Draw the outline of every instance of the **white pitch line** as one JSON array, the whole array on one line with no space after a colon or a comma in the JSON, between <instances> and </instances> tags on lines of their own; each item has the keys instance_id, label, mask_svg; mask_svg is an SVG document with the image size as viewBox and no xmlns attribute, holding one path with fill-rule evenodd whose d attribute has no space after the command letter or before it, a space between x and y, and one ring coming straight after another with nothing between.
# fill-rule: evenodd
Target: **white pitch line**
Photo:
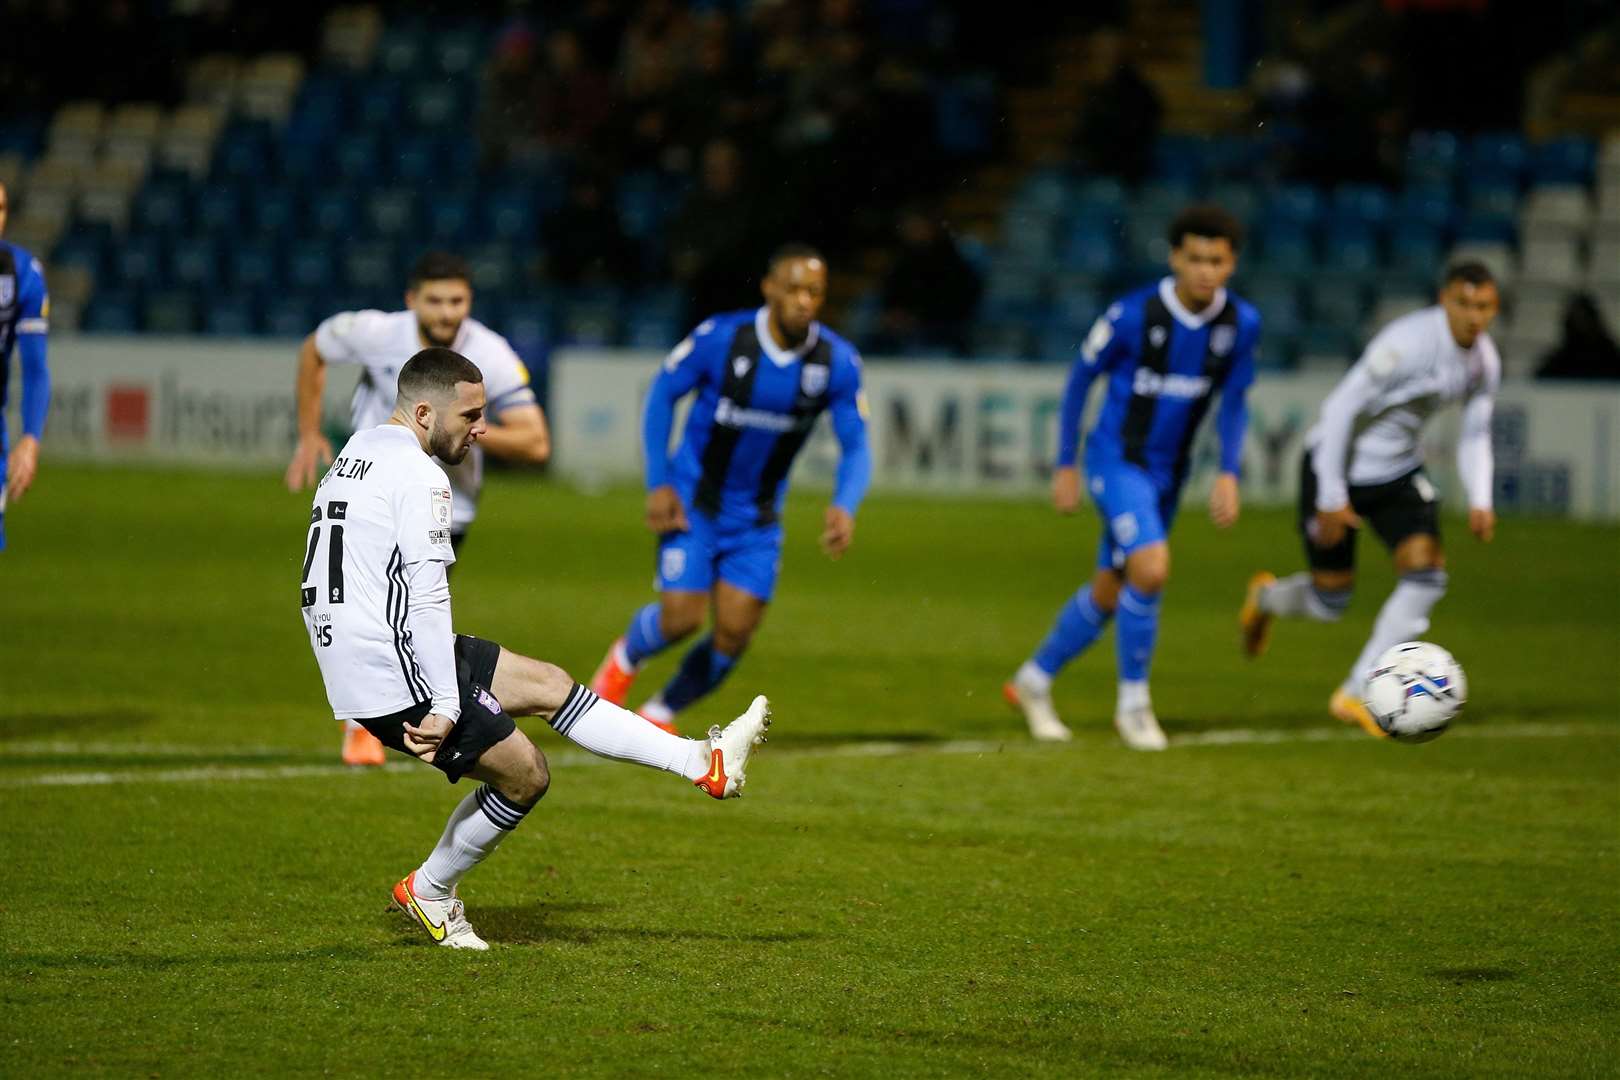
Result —
<instances>
[{"instance_id":1,"label":"white pitch line","mask_svg":"<svg viewBox=\"0 0 1620 1080\"><path fill-rule=\"evenodd\" d=\"M0 790L45 787L79 787L127 784L167 784L201 782L243 782L365 775L375 771L428 775L416 764L394 760L378 770L352 768L341 764L208 766L166 769L105 770L49 773L0 779ZM955 740L935 743L895 741L851 742L800 748L784 747L771 756L849 758L918 755L955 755L1012 752L1048 752L1055 748L1033 743L1020 736L1002 740ZM1218 730L1171 737L1171 747L1187 747L1369 741L1365 735L1348 729L1323 728L1300 731L1249 729ZM1455 734L1467 738L1534 738L1616 734L1620 729L1612 725L1580 724L1517 724L1463 728ZM65 755L110 756L118 749L115 743L51 743L51 753ZM608 759L580 751L566 750L547 755L557 764L569 769L608 763ZM134 744L122 749L131 760L156 752L160 744ZM189 753L207 751L214 756L246 756L242 748L209 748L188 746ZM17 745L35 746L47 744L0 744L0 756L12 752ZM275 748L255 748L252 753L266 753Z\"/></svg>"}]
</instances>

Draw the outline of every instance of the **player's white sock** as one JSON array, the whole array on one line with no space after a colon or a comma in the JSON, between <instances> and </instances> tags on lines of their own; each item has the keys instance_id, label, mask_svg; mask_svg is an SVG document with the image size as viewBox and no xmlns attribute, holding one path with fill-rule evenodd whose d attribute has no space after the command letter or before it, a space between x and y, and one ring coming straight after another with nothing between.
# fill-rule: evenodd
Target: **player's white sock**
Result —
<instances>
[{"instance_id":1,"label":"player's white sock","mask_svg":"<svg viewBox=\"0 0 1620 1080\"><path fill-rule=\"evenodd\" d=\"M1418 639L1430 628L1429 613L1444 594L1448 578L1445 570L1436 568L1403 574L1396 587L1380 610L1371 635L1352 668L1345 688L1359 697L1367 672L1382 654L1390 648L1405 641Z\"/></svg>"},{"instance_id":2,"label":"player's white sock","mask_svg":"<svg viewBox=\"0 0 1620 1080\"><path fill-rule=\"evenodd\" d=\"M1117 708L1121 711L1150 707L1151 703L1148 681L1144 680L1122 680L1118 682Z\"/></svg>"},{"instance_id":3,"label":"player's white sock","mask_svg":"<svg viewBox=\"0 0 1620 1080\"><path fill-rule=\"evenodd\" d=\"M697 780L709 771L709 755L704 742L670 734L625 709L602 700L582 684L575 684L564 703L549 722L557 732L593 753L610 758L635 762Z\"/></svg>"},{"instance_id":4,"label":"player's white sock","mask_svg":"<svg viewBox=\"0 0 1620 1080\"><path fill-rule=\"evenodd\" d=\"M1261 610L1281 617L1306 617L1316 621L1332 622L1339 619L1351 599L1349 590L1325 592L1314 587L1311 573L1301 572L1277 580L1261 590L1258 600Z\"/></svg>"},{"instance_id":5,"label":"player's white sock","mask_svg":"<svg viewBox=\"0 0 1620 1080\"><path fill-rule=\"evenodd\" d=\"M452 812L439 842L418 870L414 887L418 895L426 899L445 899L468 871L489 855L506 835L520 824L530 808L513 802L491 787L483 785L463 799Z\"/></svg>"},{"instance_id":6,"label":"player's white sock","mask_svg":"<svg viewBox=\"0 0 1620 1080\"><path fill-rule=\"evenodd\" d=\"M1049 695L1053 681L1053 677L1038 666L1033 660L1026 660L1014 675L1014 682L1027 693L1042 697Z\"/></svg>"},{"instance_id":7,"label":"player's white sock","mask_svg":"<svg viewBox=\"0 0 1620 1080\"><path fill-rule=\"evenodd\" d=\"M623 639L621 638L614 643L613 648L615 662L623 671L638 672L641 664L631 661Z\"/></svg>"}]
</instances>

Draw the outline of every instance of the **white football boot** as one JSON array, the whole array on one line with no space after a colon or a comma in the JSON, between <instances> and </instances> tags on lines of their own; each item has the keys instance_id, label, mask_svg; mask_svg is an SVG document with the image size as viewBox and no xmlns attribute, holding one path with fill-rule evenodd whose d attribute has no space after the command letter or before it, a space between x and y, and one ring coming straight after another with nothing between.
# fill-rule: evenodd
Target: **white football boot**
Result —
<instances>
[{"instance_id":1,"label":"white football boot","mask_svg":"<svg viewBox=\"0 0 1620 1080\"><path fill-rule=\"evenodd\" d=\"M440 900L429 899L418 896L414 890L415 870L392 888L392 905L416 921L437 944L445 947L483 951L489 948L488 944L477 935L466 918L462 901L453 891L448 898Z\"/></svg>"},{"instance_id":2,"label":"white football boot","mask_svg":"<svg viewBox=\"0 0 1620 1080\"><path fill-rule=\"evenodd\" d=\"M746 767L754 747L766 741L766 733L771 723L771 712L767 698L762 695L755 697L746 712L722 729L717 724L709 729L708 742L710 769L706 775L694 781L695 785L715 799L739 797L746 782Z\"/></svg>"},{"instance_id":3,"label":"white football boot","mask_svg":"<svg viewBox=\"0 0 1620 1080\"><path fill-rule=\"evenodd\" d=\"M1038 741L1064 742L1072 740L1072 732L1060 719L1052 702L1049 685L1041 686L1027 676L1022 667L1003 687L1003 697L1012 705L1022 711L1032 738Z\"/></svg>"},{"instance_id":4,"label":"white football boot","mask_svg":"<svg viewBox=\"0 0 1620 1080\"><path fill-rule=\"evenodd\" d=\"M1114 720L1115 726L1126 745L1135 750L1148 751L1161 751L1166 749L1168 744L1166 736L1160 727L1150 703L1132 707L1116 709Z\"/></svg>"}]
</instances>

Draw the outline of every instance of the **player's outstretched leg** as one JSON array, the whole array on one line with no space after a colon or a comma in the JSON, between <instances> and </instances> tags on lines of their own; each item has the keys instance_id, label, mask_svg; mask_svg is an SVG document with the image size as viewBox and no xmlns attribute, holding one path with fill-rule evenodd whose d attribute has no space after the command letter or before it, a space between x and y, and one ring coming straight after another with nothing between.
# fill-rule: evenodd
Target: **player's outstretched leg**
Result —
<instances>
[{"instance_id":1,"label":"player's outstretched leg","mask_svg":"<svg viewBox=\"0 0 1620 1080\"><path fill-rule=\"evenodd\" d=\"M1126 565L1126 582L1119 599L1116 638L1119 672L1119 686L1114 725L1124 741L1133 749L1153 751L1166 749L1167 741L1152 708L1148 679L1156 641L1161 591L1168 576L1169 562L1168 546L1161 541L1131 552Z\"/></svg>"},{"instance_id":2,"label":"player's outstretched leg","mask_svg":"<svg viewBox=\"0 0 1620 1080\"><path fill-rule=\"evenodd\" d=\"M1276 617L1303 618L1321 622L1337 622L1349 604L1352 594L1350 573L1337 571L1326 573L1300 572L1281 579L1265 571L1259 571L1250 578L1245 601L1239 617L1244 650L1251 658L1263 655L1269 644L1273 621Z\"/></svg>"},{"instance_id":3,"label":"player's outstretched leg","mask_svg":"<svg viewBox=\"0 0 1620 1080\"><path fill-rule=\"evenodd\" d=\"M672 734L676 732L675 716L719 686L729 674L736 662L736 657L722 652L716 647L712 636L705 636L691 647L683 658L680 665L665 687L641 706L638 712L643 719Z\"/></svg>"},{"instance_id":4,"label":"player's outstretched leg","mask_svg":"<svg viewBox=\"0 0 1620 1080\"><path fill-rule=\"evenodd\" d=\"M746 649L767 608L770 580L758 577L750 586L761 589L758 593L724 579L715 584L712 594L714 624L712 634L696 642L684 656L678 669L662 690L636 710L644 719L673 733L677 715L714 690L723 682ZM689 609L686 602L697 594L687 593L675 595L665 593L666 605L678 605L683 624L701 620L701 609ZM776 557L773 548L768 557L773 567Z\"/></svg>"},{"instance_id":5,"label":"player's outstretched leg","mask_svg":"<svg viewBox=\"0 0 1620 1080\"><path fill-rule=\"evenodd\" d=\"M386 748L383 743L356 721L351 719L343 722L344 728L344 737L341 755L343 763L350 766L363 767L382 766L386 761Z\"/></svg>"},{"instance_id":6,"label":"player's outstretched leg","mask_svg":"<svg viewBox=\"0 0 1620 1080\"><path fill-rule=\"evenodd\" d=\"M419 868L394 885L391 898L393 905L414 919L438 945L453 948L484 950L489 947L472 928L456 890L463 876L491 853L507 835L518 827L549 786L549 775L543 755L521 731L514 731L482 754L465 775L487 782L464 798L452 813L436 846Z\"/></svg>"},{"instance_id":7,"label":"player's outstretched leg","mask_svg":"<svg viewBox=\"0 0 1620 1080\"><path fill-rule=\"evenodd\" d=\"M1030 659L1026 660L1002 689L1005 699L1023 712L1032 737L1041 741L1068 741L1073 735L1057 714L1051 698L1052 681L1061 669L1090 646L1106 627L1113 614L1112 607L1099 602L1095 586L1089 583L1074 594L1059 612L1048 635Z\"/></svg>"},{"instance_id":8,"label":"player's outstretched leg","mask_svg":"<svg viewBox=\"0 0 1620 1080\"><path fill-rule=\"evenodd\" d=\"M715 798L733 797L740 791L741 783L727 783L727 779L744 773L753 746L762 741L769 722L768 702L759 696L750 710L723 730L714 727L706 740L685 738L663 731L621 707L604 700L554 665L502 650L496 669L493 692L506 710L518 716L541 716L562 736L600 756L637 763L681 775ZM721 778L715 781L716 751L722 751Z\"/></svg>"}]
</instances>

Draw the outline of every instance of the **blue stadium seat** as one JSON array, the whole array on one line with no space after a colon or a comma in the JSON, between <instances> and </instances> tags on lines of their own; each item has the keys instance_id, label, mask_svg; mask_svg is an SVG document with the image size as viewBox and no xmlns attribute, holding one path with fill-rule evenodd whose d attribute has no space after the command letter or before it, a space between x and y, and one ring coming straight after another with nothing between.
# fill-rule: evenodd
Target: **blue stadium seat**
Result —
<instances>
[{"instance_id":1,"label":"blue stadium seat","mask_svg":"<svg viewBox=\"0 0 1620 1080\"><path fill-rule=\"evenodd\" d=\"M399 124L403 95L399 80L373 75L363 81L354 95L353 122L356 129L373 131L392 130Z\"/></svg>"},{"instance_id":2,"label":"blue stadium seat","mask_svg":"<svg viewBox=\"0 0 1620 1080\"><path fill-rule=\"evenodd\" d=\"M168 277L170 281L192 288L203 288L216 284L220 276L220 267L217 244L211 235L198 235L175 240L171 246Z\"/></svg>"},{"instance_id":3,"label":"blue stadium seat","mask_svg":"<svg viewBox=\"0 0 1620 1080\"><path fill-rule=\"evenodd\" d=\"M308 201L308 226L315 232L329 236L336 235L352 235L357 229L357 200L352 192L336 187L323 187L312 193Z\"/></svg>"},{"instance_id":4,"label":"blue stadium seat","mask_svg":"<svg viewBox=\"0 0 1620 1080\"><path fill-rule=\"evenodd\" d=\"M1531 152L1530 173L1535 185L1588 185L1592 182L1596 158L1596 149L1592 140L1576 136L1548 140L1536 145Z\"/></svg>"},{"instance_id":5,"label":"blue stadium seat","mask_svg":"<svg viewBox=\"0 0 1620 1080\"><path fill-rule=\"evenodd\" d=\"M143 330L148 333L168 335L187 335L195 332L198 324L196 305L190 293L183 290L163 290L150 294L142 306L141 320Z\"/></svg>"},{"instance_id":6,"label":"blue stadium seat","mask_svg":"<svg viewBox=\"0 0 1620 1080\"><path fill-rule=\"evenodd\" d=\"M1044 303L1045 278L1041 264L1001 257L992 265L986 279L985 288L980 307L981 316L990 320L1008 320L1031 317Z\"/></svg>"},{"instance_id":7,"label":"blue stadium seat","mask_svg":"<svg viewBox=\"0 0 1620 1080\"><path fill-rule=\"evenodd\" d=\"M343 255L344 276L349 288L369 294L382 294L398 285L400 276L398 257L393 246L387 243L356 243L348 246Z\"/></svg>"},{"instance_id":8,"label":"blue stadium seat","mask_svg":"<svg viewBox=\"0 0 1620 1080\"><path fill-rule=\"evenodd\" d=\"M1338 279L1318 279L1312 282L1309 308L1312 321L1319 324L1329 324L1338 326L1342 332L1353 332L1367 315L1367 299L1365 291L1355 282Z\"/></svg>"},{"instance_id":9,"label":"blue stadium seat","mask_svg":"<svg viewBox=\"0 0 1620 1080\"><path fill-rule=\"evenodd\" d=\"M98 275L108 266L108 238L99 230L75 226L59 241L46 261L48 266L70 266L87 270L93 275Z\"/></svg>"},{"instance_id":10,"label":"blue stadium seat","mask_svg":"<svg viewBox=\"0 0 1620 1080\"><path fill-rule=\"evenodd\" d=\"M1021 322L983 322L975 324L972 334L972 354L974 358L988 360L1019 360L1031 358L1034 346L1027 325Z\"/></svg>"},{"instance_id":11,"label":"blue stadium seat","mask_svg":"<svg viewBox=\"0 0 1620 1080\"><path fill-rule=\"evenodd\" d=\"M253 235L283 237L295 235L302 217L302 197L298 196L293 189L281 186L266 186L256 190L246 207L249 225Z\"/></svg>"},{"instance_id":12,"label":"blue stadium seat","mask_svg":"<svg viewBox=\"0 0 1620 1080\"><path fill-rule=\"evenodd\" d=\"M936 81L933 100L934 110L934 132L938 148L951 158L975 157L989 152L993 146L993 135L997 123L998 101L994 82L984 74L972 73Z\"/></svg>"},{"instance_id":13,"label":"blue stadium seat","mask_svg":"<svg viewBox=\"0 0 1620 1080\"><path fill-rule=\"evenodd\" d=\"M128 334L137 332L139 328L138 308L133 294L127 291L97 288L85 306L81 324L84 331L91 333Z\"/></svg>"},{"instance_id":14,"label":"blue stadium seat","mask_svg":"<svg viewBox=\"0 0 1620 1080\"><path fill-rule=\"evenodd\" d=\"M520 290L523 284L521 271L514 260L510 246L504 244L492 243L479 246L467 254L473 278L473 286L480 296L486 292L514 293Z\"/></svg>"},{"instance_id":15,"label":"blue stadium seat","mask_svg":"<svg viewBox=\"0 0 1620 1080\"><path fill-rule=\"evenodd\" d=\"M1245 225L1253 226L1259 216L1260 196L1254 185L1248 182L1236 181L1217 185L1210 190L1207 200L1225 209Z\"/></svg>"},{"instance_id":16,"label":"blue stadium seat","mask_svg":"<svg viewBox=\"0 0 1620 1080\"><path fill-rule=\"evenodd\" d=\"M1205 139L1197 136L1176 135L1159 137L1155 150L1155 175L1160 180L1182 183L1192 187L1200 185L1206 178L1208 172L1209 142Z\"/></svg>"},{"instance_id":17,"label":"blue stadium seat","mask_svg":"<svg viewBox=\"0 0 1620 1080\"><path fill-rule=\"evenodd\" d=\"M1357 222L1365 225L1376 232L1381 232L1388 224L1393 214L1393 202L1388 192L1376 185L1362 184L1345 184L1336 188L1333 195L1330 219L1334 222Z\"/></svg>"},{"instance_id":18,"label":"blue stadium seat","mask_svg":"<svg viewBox=\"0 0 1620 1080\"><path fill-rule=\"evenodd\" d=\"M242 226L241 201L235 186L219 183L214 183L202 189L196 196L194 207L194 229L216 236L237 236Z\"/></svg>"},{"instance_id":19,"label":"blue stadium seat","mask_svg":"<svg viewBox=\"0 0 1620 1080\"><path fill-rule=\"evenodd\" d=\"M407 96L407 115L419 128L431 130L447 129L464 119L468 110L467 97L457 84L435 81L419 83L410 90Z\"/></svg>"},{"instance_id":20,"label":"blue stadium seat","mask_svg":"<svg viewBox=\"0 0 1620 1080\"><path fill-rule=\"evenodd\" d=\"M1297 347L1299 355L1317 358L1342 358L1347 367L1357 353L1357 336L1354 331L1335 323L1310 323L1298 334Z\"/></svg>"},{"instance_id":21,"label":"blue stadium seat","mask_svg":"<svg viewBox=\"0 0 1620 1080\"><path fill-rule=\"evenodd\" d=\"M256 301L252 293L208 291L203 311L203 329L205 333L225 337L246 337L258 334L260 326Z\"/></svg>"},{"instance_id":22,"label":"blue stadium seat","mask_svg":"<svg viewBox=\"0 0 1620 1080\"><path fill-rule=\"evenodd\" d=\"M1324 258L1329 265L1342 270L1363 272L1375 269L1381 261L1377 237L1372 228L1361 222L1340 222L1330 228L1324 244Z\"/></svg>"},{"instance_id":23,"label":"blue stadium seat","mask_svg":"<svg viewBox=\"0 0 1620 1080\"><path fill-rule=\"evenodd\" d=\"M668 208L661 180L655 173L644 171L624 175L619 181L616 200L618 217L625 235L635 240L647 240L659 231L667 214Z\"/></svg>"},{"instance_id":24,"label":"blue stadium seat","mask_svg":"<svg viewBox=\"0 0 1620 1080\"><path fill-rule=\"evenodd\" d=\"M350 134L338 140L330 150L330 165L339 176L352 183L364 186L374 184L379 180L382 170L379 140L375 136Z\"/></svg>"},{"instance_id":25,"label":"blue stadium seat","mask_svg":"<svg viewBox=\"0 0 1620 1080\"><path fill-rule=\"evenodd\" d=\"M1052 362L1068 363L1074 360L1090 329L1091 323L1073 323L1060 318L1052 318L1043 323L1036 340L1036 358Z\"/></svg>"},{"instance_id":26,"label":"blue stadium seat","mask_svg":"<svg viewBox=\"0 0 1620 1080\"><path fill-rule=\"evenodd\" d=\"M1257 306L1262 315L1264 336L1269 339L1275 336L1290 337L1297 333L1302 325L1304 312L1298 289L1290 279L1274 278L1250 274L1236 291Z\"/></svg>"},{"instance_id":27,"label":"blue stadium seat","mask_svg":"<svg viewBox=\"0 0 1620 1080\"><path fill-rule=\"evenodd\" d=\"M1477 135L1471 140L1467 155L1466 176L1472 183L1485 179L1516 187L1521 183L1528 159L1528 148L1522 136L1511 131Z\"/></svg>"},{"instance_id":28,"label":"blue stadium seat","mask_svg":"<svg viewBox=\"0 0 1620 1080\"><path fill-rule=\"evenodd\" d=\"M270 163L270 155L267 139L257 128L233 126L222 135L216 147L213 162L214 174L223 178L258 177L266 174Z\"/></svg>"},{"instance_id":29,"label":"blue stadium seat","mask_svg":"<svg viewBox=\"0 0 1620 1080\"><path fill-rule=\"evenodd\" d=\"M439 188L432 193L424 216L424 229L429 242L436 246L457 249L464 247L474 231L476 198L473 188Z\"/></svg>"},{"instance_id":30,"label":"blue stadium seat","mask_svg":"<svg viewBox=\"0 0 1620 1080\"><path fill-rule=\"evenodd\" d=\"M434 68L444 75L454 77L475 75L484 58L484 40L478 30L469 26L433 35L429 47Z\"/></svg>"},{"instance_id":31,"label":"blue stadium seat","mask_svg":"<svg viewBox=\"0 0 1620 1080\"><path fill-rule=\"evenodd\" d=\"M1040 214L1012 211L1003 220L1000 234L1001 246L1010 256L1031 261L1044 261L1051 257L1055 248L1054 232L1056 227L1055 219Z\"/></svg>"},{"instance_id":32,"label":"blue stadium seat","mask_svg":"<svg viewBox=\"0 0 1620 1080\"><path fill-rule=\"evenodd\" d=\"M1262 267L1272 271L1306 272L1315 264L1315 254L1309 231L1297 224L1279 222L1266 227L1260 239L1259 250L1259 260Z\"/></svg>"},{"instance_id":33,"label":"blue stadium seat","mask_svg":"<svg viewBox=\"0 0 1620 1080\"><path fill-rule=\"evenodd\" d=\"M1169 219L1193 200L1193 188L1185 182L1160 180L1143 185L1131 200L1131 217L1141 216Z\"/></svg>"},{"instance_id":34,"label":"blue stadium seat","mask_svg":"<svg viewBox=\"0 0 1620 1080\"><path fill-rule=\"evenodd\" d=\"M190 219L190 200L188 187L184 182L175 178L154 178L147 182L136 197L132 210L131 225L141 231L173 235L185 231Z\"/></svg>"},{"instance_id":35,"label":"blue stadium seat","mask_svg":"<svg viewBox=\"0 0 1620 1080\"><path fill-rule=\"evenodd\" d=\"M1097 279L1084 275L1077 276L1061 275L1052 282L1051 315L1061 323L1088 329L1097 318L1103 314L1106 302L1105 295L1098 287Z\"/></svg>"},{"instance_id":36,"label":"blue stadium seat","mask_svg":"<svg viewBox=\"0 0 1620 1080\"><path fill-rule=\"evenodd\" d=\"M1455 202L1449 189L1430 185L1410 186L1402 192L1395 208L1391 234L1398 236L1401 231L1417 224L1437 230L1443 234L1451 228L1455 214Z\"/></svg>"},{"instance_id":37,"label":"blue stadium seat","mask_svg":"<svg viewBox=\"0 0 1620 1080\"><path fill-rule=\"evenodd\" d=\"M266 304L260 325L263 333L270 336L285 338L302 338L313 332L319 320L326 315L317 314L317 307L303 295L282 293ZM333 308L329 314L339 309Z\"/></svg>"},{"instance_id":38,"label":"blue stadium seat","mask_svg":"<svg viewBox=\"0 0 1620 1080\"><path fill-rule=\"evenodd\" d=\"M1010 205L1024 211L1054 218L1064 212L1069 200L1069 184L1063 172L1053 169L1043 169L1031 173L1020 186Z\"/></svg>"},{"instance_id":39,"label":"blue stadium seat","mask_svg":"<svg viewBox=\"0 0 1620 1080\"><path fill-rule=\"evenodd\" d=\"M260 240L248 240L227 245L228 280L243 289L268 289L280 284L277 255L274 248L267 242Z\"/></svg>"},{"instance_id":40,"label":"blue stadium seat","mask_svg":"<svg viewBox=\"0 0 1620 1080\"><path fill-rule=\"evenodd\" d=\"M418 232L417 201L414 193L407 188L383 188L368 193L364 199L365 216L372 232L379 237L392 240L406 237Z\"/></svg>"},{"instance_id":41,"label":"blue stadium seat","mask_svg":"<svg viewBox=\"0 0 1620 1080\"><path fill-rule=\"evenodd\" d=\"M683 330L678 320L665 314L639 311L632 308L625 321L623 333L623 345L628 348L666 351L682 338Z\"/></svg>"},{"instance_id":42,"label":"blue stadium seat","mask_svg":"<svg viewBox=\"0 0 1620 1080\"><path fill-rule=\"evenodd\" d=\"M1466 206L1469 215L1512 218L1517 216L1520 200L1518 189L1512 186L1506 186L1493 178L1469 183Z\"/></svg>"},{"instance_id":43,"label":"blue stadium seat","mask_svg":"<svg viewBox=\"0 0 1620 1080\"><path fill-rule=\"evenodd\" d=\"M533 196L527 190L510 188L492 193L484 200L482 232L486 238L513 243L525 243L534 241L537 233L538 214Z\"/></svg>"},{"instance_id":44,"label":"blue stadium seat","mask_svg":"<svg viewBox=\"0 0 1620 1080\"><path fill-rule=\"evenodd\" d=\"M617 344L620 333L620 326L616 309L612 306L598 303L572 301L563 303L560 313L560 324L563 339L573 344L590 347L605 347Z\"/></svg>"},{"instance_id":45,"label":"blue stadium seat","mask_svg":"<svg viewBox=\"0 0 1620 1080\"><path fill-rule=\"evenodd\" d=\"M112 274L120 285L134 289L149 289L161 285L164 279L163 252L159 236L148 234L132 234L123 239L112 248Z\"/></svg>"},{"instance_id":46,"label":"blue stadium seat","mask_svg":"<svg viewBox=\"0 0 1620 1080\"><path fill-rule=\"evenodd\" d=\"M279 176L293 186L312 188L329 180L333 172L332 148L337 142L327 143L284 141L279 146L277 152L277 171Z\"/></svg>"},{"instance_id":47,"label":"blue stadium seat","mask_svg":"<svg viewBox=\"0 0 1620 1080\"><path fill-rule=\"evenodd\" d=\"M1443 131L1415 132L1409 137L1405 153L1404 174L1408 182L1421 184L1434 183L1448 185L1453 181L1461 156L1461 147L1455 134Z\"/></svg>"},{"instance_id":48,"label":"blue stadium seat","mask_svg":"<svg viewBox=\"0 0 1620 1080\"><path fill-rule=\"evenodd\" d=\"M1097 275L1109 275L1117 272L1121 262L1118 247L1117 235L1113 229L1096 222L1081 220L1070 228L1065 236L1060 256L1063 269Z\"/></svg>"},{"instance_id":49,"label":"blue stadium seat","mask_svg":"<svg viewBox=\"0 0 1620 1080\"><path fill-rule=\"evenodd\" d=\"M501 323L497 328L521 355L526 357L544 349L553 340L554 332L555 313L551 304L530 300L507 304Z\"/></svg>"},{"instance_id":50,"label":"blue stadium seat","mask_svg":"<svg viewBox=\"0 0 1620 1080\"><path fill-rule=\"evenodd\" d=\"M329 293L336 281L332 255L323 246L300 244L288 253L285 266L286 279L296 289L312 294Z\"/></svg>"},{"instance_id":51,"label":"blue stadium seat","mask_svg":"<svg viewBox=\"0 0 1620 1080\"><path fill-rule=\"evenodd\" d=\"M1314 229L1324 217L1325 205L1321 193L1315 188L1308 185L1292 184L1274 190L1267 201L1263 217L1269 222L1286 222L1308 230Z\"/></svg>"},{"instance_id":52,"label":"blue stadium seat","mask_svg":"<svg viewBox=\"0 0 1620 1080\"><path fill-rule=\"evenodd\" d=\"M1126 194L1124 186L1119 180L1108 177L1097 177L1083 181L1074 187L1067 212L1072 216L1104 216L1119 218L1123 216L1126 204Z\"/></svg>"},{"instance_id":53,"label":"blue stadium seat","mask_svg":"<svg viewBox=\"0 0 1620 1080\"><path fill-rule=\"evenodd\" d=\"M1444 257L1443 234L1440 230L1419 221L1400 225L1391 232L1389 265L1399 271L1433 273L1437 271Z\"/></svg>"},{"instance_id":54,"label":"blue stadium seat","mask_svg":"<svg viewBox=\"0 0 1620 1080\"><path fill-rule=\"evenodd\" d=\"M424 26L414 21L405 22L396 20L387 27L378 38L374 61L378 70L386 74L401 75L418 73L425 60L430 36Z\"/></svg>"},{"instance_id":55,"label":"blue stadium seat","mask_svg":"<svg viewBox=\"0 0 1620 1080\"><path fill-rule=\"evenodd\" d=\"M1515 216L1484 212L1470 212L1463 220L1456 233L1457 244L1515 244L1517 239L1517 224Z\"/></svg>"}]
</instances>

